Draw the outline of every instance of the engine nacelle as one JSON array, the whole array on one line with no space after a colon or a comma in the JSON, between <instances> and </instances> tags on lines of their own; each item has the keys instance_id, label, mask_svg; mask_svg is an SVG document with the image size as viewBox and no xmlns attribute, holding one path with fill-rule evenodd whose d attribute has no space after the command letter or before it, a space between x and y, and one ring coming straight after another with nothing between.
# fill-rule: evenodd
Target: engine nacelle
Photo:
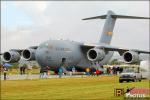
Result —
<instances>
[{"instance_id":1,"label":"engine nacelle","mask_svg":"<svg viewBox=\"0 0 150 100\"><path fill-rule=\"evenodd\" d=\"M127 63L135 63L139 61L139 54L133 51L128 51L123 54L123 58L126 64Z\"/></svg>"},{"instance_id":2,"label":"engine nacelle","mask_svg":"<svg viewBox=\"0 0 150 100\"><path fill-rule=\"evenodd\" d=\"M23 49L22 56L25 60L30 61L35 60L35 49L25 49L24 51Z\"/></svg>"},{"instance_id":3,"label":"engine nacelle","mask_svg":"<svg viewBox=\"0 0 150 100\"><path fill-rule=\"evenodd\" d=\"M3 56L4 62L13 63L18 62L20 59L20 54L16 51L10 51L12 50L9 51L4 53Z\"/></svg>"},{"instance_id":4,"label":"engine nacelle","mask_svg":"<svg viewBox=\"0 0 150 100\"><path fill-rule=\"evenodd\" d=\"M105 54L104 50L94 48L90 49L87 53L87 56L90 61L101 61L105 58Z\"/></svg>"}]
</instances>

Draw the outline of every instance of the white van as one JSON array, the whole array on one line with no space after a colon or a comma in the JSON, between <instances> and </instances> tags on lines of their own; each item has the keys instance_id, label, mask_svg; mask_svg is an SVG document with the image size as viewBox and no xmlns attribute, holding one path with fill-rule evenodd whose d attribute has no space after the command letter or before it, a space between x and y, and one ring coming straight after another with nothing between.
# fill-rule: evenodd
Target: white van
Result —
<instances>
[{"instance_id":1,"label":"white van","mask_svg":"<svg viewBox=\"0 0 150 100\"><path fill-rule=\"evenodd\" d=\"M150 61L141 61L140 63L140 67L142 75L142 78L149 79L150 79Z\"/></svg>"}]
</instances>

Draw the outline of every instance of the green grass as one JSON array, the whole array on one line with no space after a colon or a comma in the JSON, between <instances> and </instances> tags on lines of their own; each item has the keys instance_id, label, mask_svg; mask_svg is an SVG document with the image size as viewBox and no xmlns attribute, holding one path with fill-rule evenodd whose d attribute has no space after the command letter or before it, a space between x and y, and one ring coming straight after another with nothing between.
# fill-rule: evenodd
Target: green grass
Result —
<instances>
[{"instance_id":1,"label":"green grass","mask_svg":"<svg viewBox=\"0 0 150 100\"><path fill-rule=\"evenodd\" d=\"M149 82L148 80L144 80L141 82L122 83L118 83L118 77L114 76L102 76L100 77L93 77L73 78L64 78L58 79L60 78L50 79L45 79L27 80L5 81L1 81L1 99L11 99L9 100L16 99L24 99L28 100L35 99L98 99L107 100L114 99L112 100L120 99L120 100L124 98L122 97L115 97L114 94L114 88L124 88L131 87L148 88L149 86Z\"/></svg>"}]
</instances>

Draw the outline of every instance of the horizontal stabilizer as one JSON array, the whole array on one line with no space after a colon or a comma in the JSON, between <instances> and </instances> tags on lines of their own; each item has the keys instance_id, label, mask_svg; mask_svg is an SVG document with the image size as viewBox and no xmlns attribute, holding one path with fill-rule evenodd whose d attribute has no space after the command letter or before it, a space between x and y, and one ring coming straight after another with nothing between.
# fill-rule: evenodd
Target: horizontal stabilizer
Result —
<instances>
[{"instance_id":1,"label":"horizontal stabilizer","mask_svg":"<svg viewBox=\"0 0 150 100\"><path fill-rule=\"evenodd\" d=\"M115 18L126 19L150 19L150 17L143 17L133 16L119 15L111 15L111 17L117 19ZM98 19L106 19L107 15L101 15L103 16L98 16L86 18L85 18L81 20L85 20Z\"/></svg>"},{"instance_id":2,"label":"horizontal stabilizer","mask_svg":"<svg viewBox=\"0 0 150 100\"><path fill-rule=\"evenodd\" d=\"M117 18L130 19L150 19L150 17L144 17L132 16L119 15L112 15L113 18Z\"/></svg>"},{"instance_id":3,"label":"horizontal stabilizer","mask_svg":"<svg viewBox=\"0 0 150 100\"><path fill-rule=\"evenodd\" d=\"M98 16L87 18L81 20L85 20L96 19L106 19L106 15L100 15L102 16Z\"/></svg>"}]
</instances>

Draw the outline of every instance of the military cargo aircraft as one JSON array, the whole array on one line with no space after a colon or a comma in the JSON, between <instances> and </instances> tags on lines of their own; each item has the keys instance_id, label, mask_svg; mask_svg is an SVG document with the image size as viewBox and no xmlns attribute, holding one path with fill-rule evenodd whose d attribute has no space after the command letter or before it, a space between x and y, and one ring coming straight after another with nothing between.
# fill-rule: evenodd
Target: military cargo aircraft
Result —
<instances>
[{"instance_id":1,"label":"military cargo aircraft","mask_svg":"<svg viewBox=\"0 0 150 100\"><path fill-rule=\"evenodd\" d=\"M101 37L98 44L91 44L81 43L73 41L63 40L48 40L42 43L38 46L33 46L26 49L18 50L20 49L12 49L6 52L2 53L4 61L5 62L13 63L19 61L21 57L22 56L25 60L30 61L36 60L41 67L51 66L50 67L51 70L55 69L63 65L68 66L78 66L82 68L86 68L91 66L93 63L98 62L98 64L102 65L107 64L110 59L113 55L114 52L118 52L123 58L126 63L134 63L139 61L139 54L141 53L150 54L150 52L141 50L133 49L120 48L116 47L110 45L113 34L113 30L115 25L116 19L150 19L150 18L146 17L128 16L115 14L114 12L109 10L106 15L104 15L93 17L83 19L83 20L102 19L106 19L105 22Z\"/></svg>"}]
</instances>

